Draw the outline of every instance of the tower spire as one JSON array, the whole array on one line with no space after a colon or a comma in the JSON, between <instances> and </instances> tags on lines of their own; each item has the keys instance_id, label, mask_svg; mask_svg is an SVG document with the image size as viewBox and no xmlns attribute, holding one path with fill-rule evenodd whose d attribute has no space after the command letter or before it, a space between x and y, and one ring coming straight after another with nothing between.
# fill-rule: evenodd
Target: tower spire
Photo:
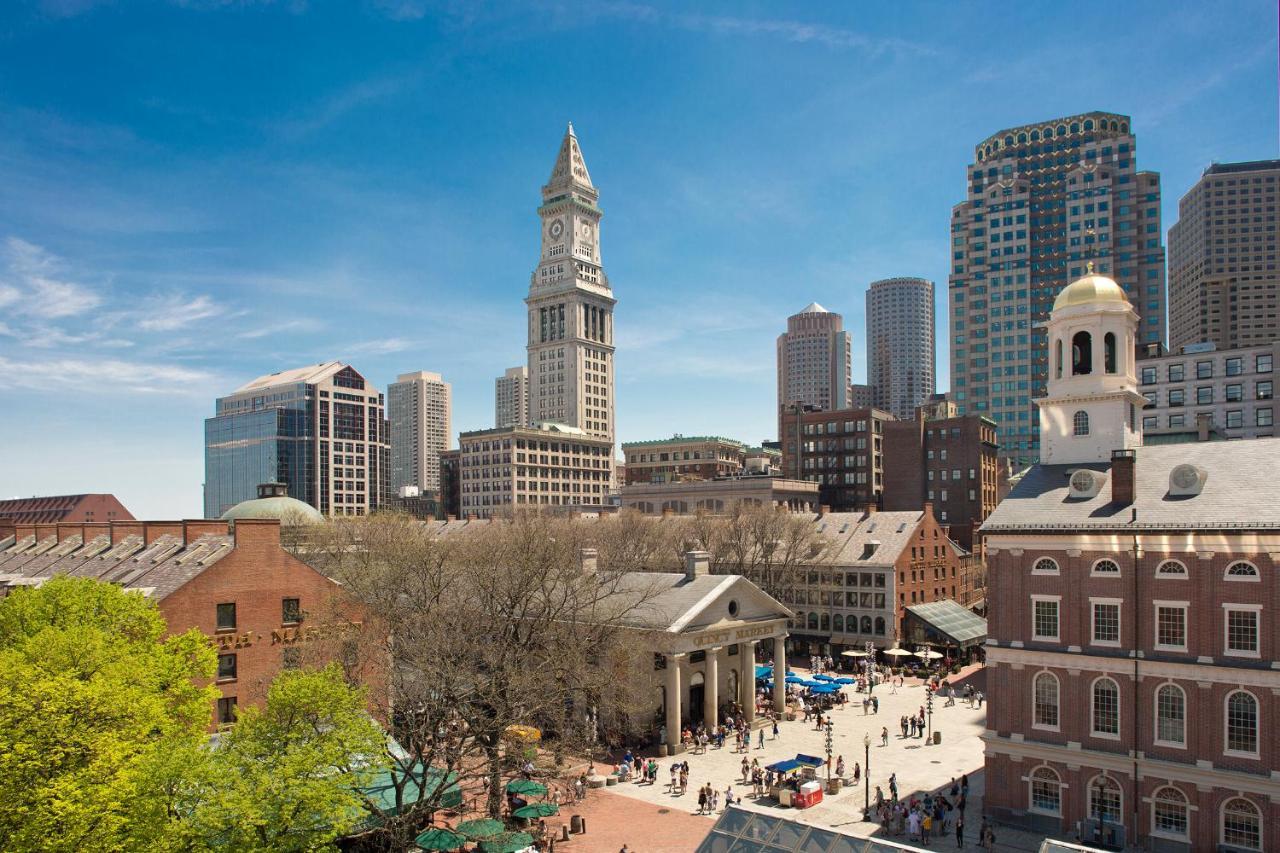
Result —
<instances>
[{"instance_id":1,"label":"tower spire","mask_svg":"<svg viewBox=\"0 0 1280 853\"><path fill-rule=\"evenodd\" d=\"M596 192L588 171L571 120L567 126L552 172L547 184L543 189L544 195L548 198L557 193L569 189L580 189L594 196Z\"/></svg>"}]
</instances>

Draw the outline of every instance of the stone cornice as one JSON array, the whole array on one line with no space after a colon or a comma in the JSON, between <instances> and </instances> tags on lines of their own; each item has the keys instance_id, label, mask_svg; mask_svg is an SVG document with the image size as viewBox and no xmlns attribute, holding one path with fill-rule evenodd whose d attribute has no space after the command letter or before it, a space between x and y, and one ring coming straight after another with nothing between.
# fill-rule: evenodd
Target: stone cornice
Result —
<instances>
[{"instance_id":1,"label":"stone cornice","mask_svg":"<svg viewBox=\"0 0 1280 853\"><path fill-rule=\"evenodd\" d=\"M1221 665L1206 665L1194 660L1184 662L1143 660L1138 663L1138 677L1215 683L1276 690L1280 690L1280 671ZM1134 661L1129 657L1105 657L1091 655L1004 647L987 644L985 647L987 666L1002 663L1028 668L1051 667L1069 670L1086 670L1093 673L1133 676Z\"/></svg>"}]
</instances>

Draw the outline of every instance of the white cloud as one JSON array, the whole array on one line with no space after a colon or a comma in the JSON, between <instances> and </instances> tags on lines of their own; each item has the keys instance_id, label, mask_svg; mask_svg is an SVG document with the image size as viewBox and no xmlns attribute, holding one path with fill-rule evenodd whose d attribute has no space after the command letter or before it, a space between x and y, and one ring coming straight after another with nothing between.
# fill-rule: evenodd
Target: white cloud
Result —
<instances>
[{"instance_id":1,"label":"white cloud","mask_svg":"<svg viewBox=\"0 0 1280 853\"><path fill-rule=\"evenodd\" d=\"M173 295L151 297L145 301L138 323L139 327L148 331L170 331L185 327L198 321L220 316L227 310L204 294L190 299L182 295Z\"/></svg>"},{"instance_id":2,"label":"white cloud","mask_svg":"<svg viewBox=\"0 0 1280 853\"><path fill-rule=\"evenodd\" d=\"M404 351L418 346L418 342L396 337L379 339L351 344L344 348L347 353L377 355L390 354Z\"/></svg>"},{"instance_id":3,"label":"white cloud","mask_svg":"<svg viewBox=\"0 0 1280 853\"><path fill-rule=\"evenodd\" d=\"M154 393L207 395L214 378L209 372L172 365L125 361L116 359L92 360L70 358L28 361L20 361L0 356L0 387L47 391L52 390L73 390L92 393Z\"/></svg>"},{"instance_id":4,"label":"white cloud","mask_svg":"<svg viewBox=\"0 0 1280 853\"><path fill-rule=\"evenodd\" d=\"M301 318L251 329L238 333L236 338L251 340L288 332L315 332L323 328L323 322L310 318Z\"/></svg>"},{"instance_id":5,"label":"white cloud","mask_svg":"<svg viewBox=\"0 0 1280 853\"><path fill-rule=\"evenodd\" d=\"M86 313L101 304L101 298L91 290L79 284L53 277L64 267L61 259L37 245L11 235L5 242L8 269L14 285L0 285L0 305L21 300L18 311L27 315L48 319L76 316Z\"/></svg>"}]
</instances>

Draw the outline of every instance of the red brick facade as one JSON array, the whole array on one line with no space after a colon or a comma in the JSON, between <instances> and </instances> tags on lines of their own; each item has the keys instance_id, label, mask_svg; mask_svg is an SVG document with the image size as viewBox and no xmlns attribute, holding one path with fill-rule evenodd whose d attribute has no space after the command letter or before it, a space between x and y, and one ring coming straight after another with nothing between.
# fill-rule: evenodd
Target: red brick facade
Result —
<instances>
[{"instance_id":1,"label":"red brick facade","mask_svg":"<svg viewBox=\"0 0 1280 853\"><path fill-rule=\"evenodd\" d=\"M49 496L0 500L0 518L5 518L14 523L26 524L68 522L94 522L105 523L121 520L132 520L133 516L113 494L79 494L77 495Z\"/></svg>"}]
</instances>

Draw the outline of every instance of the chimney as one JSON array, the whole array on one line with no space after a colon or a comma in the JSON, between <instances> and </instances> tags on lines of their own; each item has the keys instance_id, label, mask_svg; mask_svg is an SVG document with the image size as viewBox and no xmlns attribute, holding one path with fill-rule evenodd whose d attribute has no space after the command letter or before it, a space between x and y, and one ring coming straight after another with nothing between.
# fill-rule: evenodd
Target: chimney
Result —
<instances>
[{"instance_id":1,"label":"chimney","mask_svg":"<svg viewBox=\"0 0 1280 853\"><path fill-rule=\"evenodd\" d=\"M1197 441L1202 442L1209 442L1212 423L1212 413L1198 413L1196 416Z\"/></svg>"},{"instance_id":2,"label":"chimney","mask_svg":"<svg viewBox=\"0 0 1280 853\"><path fill-rule=\"evenodd\" d=\"M598 564L598 550L595 548L582 548L579 552L579 560L580 568L583 574L592 574L596 573Z\"/></svg>"},{"instance_id":3,"label":"chimney","mask_svg":"<svg viewBox=\"0 0 1280 853\"><path fill-rule=\"evenodd\" d=\"M4 540L11 536L15 536L15 525L12 517L2 517L0 520L0 541Z\"/></svg>"},{"instance_id":4,"label":"chimney","mask_svg":"<svg viewBox=\"0 0 1280 853\"><path fill-rule=\"evenodd\" d=\"M162 536L173 536L180 539L183 535L183 524L180 520L171 522L143 522L143 535L145 544L149 546Z\"/></svg>"},{"instance_id":5,"label":"chimney","mask_svg":"<svg viewBox=\"0 0 1280 853\"><path fill-rule=\"evenodd\" d=\"M930 500L923 503L922 512L925 517L933 518L933 504Z\"/></svg>"},{"instance_id":6,"label":"chimney","mask_svg":"<svg viewBox=\"0 0 1280 853\"><path fill-rule=\"evenodd\" d=\"M265 544L279 548L281 541L280 537L281 525L279 519L256 519L245 518L237 519L234 526L233 537L234 547L239 548L244 545L255 544Z\"/></svg>"},{"instance_id":7,"label":"chimney","mask_svg":"<svg viewBox=\"0 0 1280 853\"><path fill-rule=\"evenodd\" d=\"M1111 485L1112 503L1128 506L1134 503L1136 487L1136 452L1130 448L1112 451Z\"/></svg>"},{"instance_id":8,"label":"chimney","mask_svg":"<svg viewBox=\"0 0 1280 853\"><path fill-rule=\"evenodd\" d=\"M143 523L135 521L110 521L111 541L112 545L117 544L130 536L137 536L141 537L143 534Z\"/></svg>"},{"instance_id":9,"label":"chimney","mask_svg":"<svg viewBox=\"0 0 1280 853\"><path fill-rule=\"evenodd\" d=\"M864 514L864 518L875 514L878 510L878 506L874 503L868 503L863 508Z\"/></svg>"},{"instance_id":10,"label":"chimney","mask_svg":"<svg viewBox=\"0 0 1280 853\"><path fill-rule=\"evenodd\" d=\"M710 566L711 554L706 551L690 551L685 553L685 575L687 580L693 580L698 577L710 574Z\"/></svg>"},{"instance_id":11,"label":"chimney","mask_svg":"<svg viewBox=\"0 0 1280 853\"><path fill-rule=\"evenodd\" d=\"M453 514L446 514L446 522L454 522L457 520L457 516Z\"/></svg>"},{"instance_id":12,"label":"chimney","mask_svg":"<svg viewBox=\"0 0 1280 853\"><path fill-rule=\"evenodd\" d=\"M820 518L831 513L831 506L826 504L819 505L819 512L818 514Z\"/></svg>"},{"instance_id":13,"label":"chimney","mask_svg":"<svg viewBox=\"0 0 1280 853\"><path fill-rule=\"evenodd\" d=\"M215 519L193 519L182 521L183 541L184 545L189 545L204 535L228 535L229 526L227 521Z\"/></svg>"}]
</instances>

